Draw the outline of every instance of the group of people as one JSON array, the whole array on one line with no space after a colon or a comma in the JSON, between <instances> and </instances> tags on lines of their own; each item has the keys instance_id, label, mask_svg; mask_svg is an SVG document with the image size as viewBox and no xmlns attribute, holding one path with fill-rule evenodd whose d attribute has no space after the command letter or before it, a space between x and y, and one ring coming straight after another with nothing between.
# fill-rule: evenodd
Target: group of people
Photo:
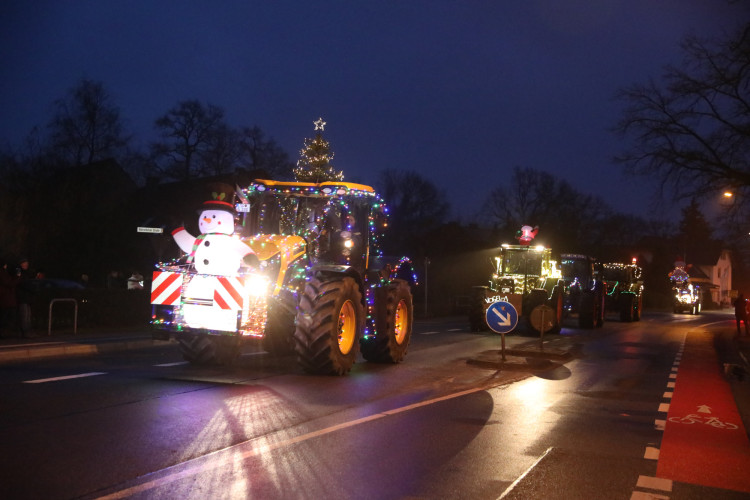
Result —
<instances>
[{"instance_id":1,"label":"group of people","mask_svg":"<svg viewBox=\"0 0 750 500\"><path fill-rule=\"evenodd\" d=\"M23 258L18 261L18 267L11 267L7 261L0 261L1 268L0 273L0 337L10 337L19 335L25 337L32 337L31 310L32 290L29 283L35 276L30 269L28 259Z\"/></svg>"}]
</instances>

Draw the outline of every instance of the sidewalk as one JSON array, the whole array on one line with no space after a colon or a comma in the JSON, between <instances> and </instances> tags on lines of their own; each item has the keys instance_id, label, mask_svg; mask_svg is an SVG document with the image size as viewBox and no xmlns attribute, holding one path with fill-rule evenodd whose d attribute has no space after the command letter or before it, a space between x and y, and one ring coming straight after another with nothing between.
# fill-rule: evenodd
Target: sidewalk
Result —
<instances>
[{"instance_id":1,"label":"sidewalk","mask_svg":"<svg viewBox=\"0 0 750 500\"><path fill-rule=\"evenodd\" d=\"M90 328L81 330L74 334L72 329L55 331L48 336L46 332L37 332L33 338L0 338L0 365L13 362L55 357L62 357L88 355L121 350L143 348L158 345L164 345L168 342L151 339L151 334L147 327L142 328L120 329L107 328L97 329Z\"/></svg>"}]
</instances>

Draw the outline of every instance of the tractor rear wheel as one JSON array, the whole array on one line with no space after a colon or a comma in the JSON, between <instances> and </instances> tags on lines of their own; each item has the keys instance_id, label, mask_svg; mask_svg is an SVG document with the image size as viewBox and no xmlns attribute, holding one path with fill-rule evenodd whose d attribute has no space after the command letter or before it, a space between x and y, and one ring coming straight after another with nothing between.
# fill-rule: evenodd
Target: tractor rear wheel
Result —
<instances>
[{"instance_id":1,"label":"tractor rear wheel","mask_svg":"<svg viewBox=\"0 0 750 500\"><path fill-rule=\"evenodd\" d=\"M636 307L634 314L633 320L636 321L640 321L641 317L641 313L643 304L643 298L642 294L637 296Z\"/></svg>"},{"instance_id":2,"label":"tractor rear wheel","mask_svg":"<svg viewBox=\"0 0 750 500\"><path fill-rule=\"evenodd\" d=\"M412 295L409 286L405 281L398 280L386 287L382 299L376 295L376 317L383 320L378 322L376 335L370 338L361 340L360 344L363 357L369 361L383 363L398 363L403 360L407 352L412 331L413 315Z\"/></svg>"},{"instance_id":3,"label":"tractor rear wheel","mask_svg":"<svg viewBox=\"0 0 750 500\"><path fill-rule=\"evenodd\" d=\"M620 318L622 322L630 322L634 321L635 300L635 296L630 293L620 295Z\"/></svg>"},{"instance_id":4,"label":"tractor rear wheel","mask_svg":"<svg viewBox=\"0 0 750 500\"><path fill-rule=\"evenodd\" d=\"M179 346L184 359L192 364L199 365L228 365L233 363L239 355L239 339L236 337L212 335L181 334L178 338Z\"/></svg>"},{"instance_id":5,"label":"tractor rear wheel","mask_svg":"<svg viewBox=\"0 0 750 500\"><path fill-rule=\"evenodd\" d=\"M300 298L294 335L295 349L299 363L307 373L342 375L349 371L355 361L360 338L364 323L364 311L360 292L356 281L348 276L324 281L314 278L308 281Z\"/></svg>"},{"instance_id":6,"label":"tractor rear wheel","mask_svg":"<svg viewBox=\"0 0 750 500\"><path fill-rule=\"evenodd\" d=\"M579 317L579 328L593 328L595 324L596 310L595 295L590 292L585 292L580 296Z\"/></svg>"}]
</instances>

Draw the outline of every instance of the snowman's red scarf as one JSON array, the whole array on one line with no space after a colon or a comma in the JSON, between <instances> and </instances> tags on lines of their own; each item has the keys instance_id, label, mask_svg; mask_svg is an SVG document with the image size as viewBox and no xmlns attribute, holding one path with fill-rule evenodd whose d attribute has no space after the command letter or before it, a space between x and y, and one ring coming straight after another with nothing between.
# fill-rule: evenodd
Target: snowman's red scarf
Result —
<instances>
[{"instance_id":1,"label":"snowman's red scarf","mask_svg":"<svg viewBox=\"0 0 750 500\"><path fill-rule=\"evenodd\" d=\"M201 234L196 237L190 253L187 259L187 264L192 264L194 260L195 254L197 249L202 243L209 234Z\"/></svg>"}]
</instances>

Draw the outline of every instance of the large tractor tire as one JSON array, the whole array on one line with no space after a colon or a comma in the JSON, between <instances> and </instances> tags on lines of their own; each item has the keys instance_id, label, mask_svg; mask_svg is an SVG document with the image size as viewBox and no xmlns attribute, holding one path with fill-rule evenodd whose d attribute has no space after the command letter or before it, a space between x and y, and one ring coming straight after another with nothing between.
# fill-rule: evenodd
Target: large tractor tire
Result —
<instances>
[{"instance_id":1,"label":"large tractor tire","mask_svg":"<svg viewBox=\"0 0 750 500\"><path fill-rule=\"evenodd\" d=\"M299 363L307 373L341 375L348 373L355 361L364 322L364 311L361 294L355 280L349 277L344 277L323 281L313 278L307 282L300 298L294 335L295 349Z\"/></svg>"},{"instance_id":2,"label":"large tractor tire","mask_svg":"<svg viewBox=\"0 0 750 500\"><path fill-rule=\"evenodd\" d=\"M470 297L469 310L468 317L471 331L476 332L485 331L489 329L486 319L486 315L485 300L487 296L487 288L477 286L472 288L472 293Z\"/></svg>"},{"instance_id":3,"label":"large tractor tire","mask_svg":"<svg viewBox=\"0 0 750 500\"><path fill-rule=\"evenodd\" d=\"M288 355L294 352L294 346L293 337L295 329L295 317L280 304L271 304L268 308L268 314L264 336L262 342L263 349L270 354L280 356Z\"/></svg>"},{"instance_id":4,"label":"large tractor tire","mask_svg":"<svg viewBox=\"0 0 750 500\"><path fill-rule=\"evenodd\" d=\"M596 322L596 304L595 295L590 292L585 292L580 296L579 315L579 327L582 328L589 329L594 327Z\"/></svg>"},{"instance_id":5,"label":"large tractor tire","mask_svg":"<svg viewBox=\"0 0 750 500\"><path fill-rule=\"evenodd\" d=\"M240 350L238 337L211 335L180 334L178 338L179 346L184 359L192 364L199 365L230 365L237 359Z\"/></svg>"},{"instance_id":6,"label":"large tractor tire","mask_svg":"<svg viewBox=\"0 0 750 500\"><path fill-rule=\"evenodd\" d=\"M593 291L595 303L595 309L594 326L597 328L603 327L605 319L605 295L604 290L600 283L598 283L594 291Z\"/></svg>"},{"instance_id":7,"label":"large tractor tire","mask_svg":"<svg viewBox=\"0 0 750 500\"><path fill-rule=\"evenodd\" d=\"M631 322L635 320L636 298L634 294L630 293L624 293L620 295L619 305L620 311L620 318L622 322Z\"/></svg>"},{"instance_id":8,"label":"large tractor tire","mask_svg":"<svg viewBox=\"0 0 750 500\"><path fill-rule=\"evenodd\" d=\"M553 289L552 293L548 302L548 304L555 312L557 320L558 328L556 333L560 332L562 328L562 323L564 315L564 286L561 284L557 284Z\"/></svg>"},{"instance_id":9,"label":"large tractor tire","mask_svg":"<svg viewBox=\"0 0 750 500\"><path fill-rule=\"evenodd\" d=\"M377 294L375 303L376 315L377 335L361 340L360 345L363 356L367 361L382 363L399 363L403 360L407 352L411 336L413 320L413 308L411 291L406 281L398 280L383 289Z\"/></svg>"},{"instance_id":10,"label":"large tractor tire","mask_svg":"<svg viewBox=\"0 0 750 500\"><path fill-rule=\"evenodd\" d=\"M636 321L640 321L643 304L643 298L642 294L639 294L637 298L635 311L634 312L634 316L633 320Z\"/></svg>"},{"instance_id":11,"label":"large tractor tire","mask_svg":"<svg viewBox=\"0 0 750 500\"><path fill-rule=\"evenodd\" d=\"M551 322L551 326L549 329L545 328L545 333L556 334L560 333L562 329L563 307L563 299L562 292L563 294L562 286L558 285L553 288L551 296L547 300L545 304L551 311L552 317ZM544 324L548 324L546 320Z\"/></svg>"},{"instance_id":12,"label":"large tractor tire","mask_svg":"<svg viewBox=\"0 0 750 500\"><path fill-rule=\"evenodd\" d=\"M537 310L538 306L548 306L549 298L547 290L542 288L536 288L531 290L529 294L522 304L522 314L526 320L530 331L536 333L540 333L540 329L535 325L536 321L531 320L533 314L536 309L538 312L544 309L545 313L545 318L544 325L545 333L559 332L559 323L556 317L556 310L550 312L548 307Z\"/></svg>"},{"instance_id":13,"label":"large tractor tire","mask_svg":"<svg viewBox=\"0 0 750 500\"><path fill-rule=\"evenodd\" d=\"M529 315L525 313L528 311L529 312L539 305L542 305L546 303L548 299L548 294L546 289L540 288L535 288L530 291L525 301L523 301L522 308L524 311L524 315Z\"/></svg>"}]
</instances>

